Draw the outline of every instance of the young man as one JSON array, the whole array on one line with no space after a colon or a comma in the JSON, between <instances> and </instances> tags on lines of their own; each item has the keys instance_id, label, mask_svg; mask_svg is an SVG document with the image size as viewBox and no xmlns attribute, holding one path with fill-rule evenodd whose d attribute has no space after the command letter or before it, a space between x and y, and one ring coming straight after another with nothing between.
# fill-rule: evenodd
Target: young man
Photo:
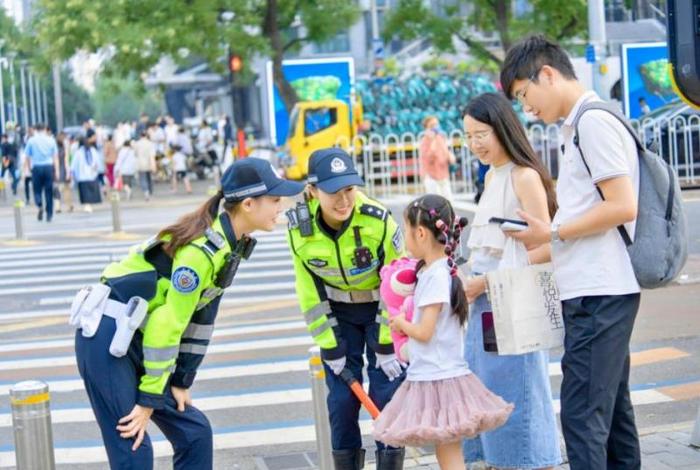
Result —
<instances>
[{"instance_id":1,"label":"young man","mask_svg":"<svg viewBox=\"0 0 700 470\"><path fill-rule=\"evenodd\" d=\"M582 115L578 127L580 149L590 169L590 175L574 140L574 119L584 103L601 100L594 92L585 90L578 81L568 56L562 48L541 36L532 36L517 44L508 52L501 74L501 82L507 96L519 100L527 111L550 124L564 119L560 137L564 147L557 186L558 210L551 226L525 213L520 214L529 224L529 230L510 234L531 248L551 241L554 272L562 299L566 333L561 392L561 419L571 470L610 469L638 470L641 466L639 443L629 391L629 343L640 300L640 290L624 243L617 227L624 224L630 237L634 237L639 181L638 158L635 143L623 125L606 111L592 110ZM603 192L604 200L599 195L596 186Z\"/></svg>"}]
</instances>

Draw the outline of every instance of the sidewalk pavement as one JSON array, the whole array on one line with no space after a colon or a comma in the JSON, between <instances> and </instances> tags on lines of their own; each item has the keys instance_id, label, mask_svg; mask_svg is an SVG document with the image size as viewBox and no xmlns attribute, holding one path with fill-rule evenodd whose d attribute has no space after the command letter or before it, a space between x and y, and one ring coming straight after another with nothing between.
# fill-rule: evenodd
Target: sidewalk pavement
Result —
<instances>
[{"instance_id":1,"label":"sidewalk pavement","mask_svg":"<svg viewBox=\"0 0 700 470\"><path fill-rule=\"evenodd\" d=\"M700 448L689 446L689 441L694 422L687 422L674 425L639 430L642 453L642 470L695 470L700 469ZM408 470L439 470L434 454L407 460L405 467ZM469 466L469 470L482 470L486 468L481 464L474 464ZM557 470L570 469L566 463L557 467ZM364 467L368 470L375 470L374 464Z\"/></svg>"},{"instance_id":2,"label":"sidewalk pavement","mask_svg":"<svg viewBox=\"0 0 700 470\"><path fill-rule=\"evenodd\" d=\"M695 470L700 469L700 449L689 445L690 436L693 429L694 422L686 422L677 424L660 426L639 430L642 455L642 470ZM257 459L257 470L311 470L318 467L309 466L309 462L314 464L318 461L315 452L281 455ZM422 448L408 448L404 465L405 470L440 470L432 446ZM376 470L374 455L374 449L367 448L365 470ZM487 470L483 462L468 464L468 470ZM556 470L570 470L565 458L565 463L556 467ZM564 444L562 439L562 453L565 457Z\"/></svg>"}]
</instances>

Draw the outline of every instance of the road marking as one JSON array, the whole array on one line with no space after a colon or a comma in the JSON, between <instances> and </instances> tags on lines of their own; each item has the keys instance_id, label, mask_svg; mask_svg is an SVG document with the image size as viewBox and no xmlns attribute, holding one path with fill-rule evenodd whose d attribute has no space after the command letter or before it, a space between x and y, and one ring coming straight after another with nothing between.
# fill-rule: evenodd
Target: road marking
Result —
<instances>
[{"instance_id":1,"label":"road marking","mask_svg":"<svg viewBox=\"0 0 700 470\"><path fill-rule=\"evenodd\" d=\"M240 336L258 333L275 333L280 331L295 330L306 330L306 323L300 319L296 321L279 321L273 324L269 324L245 326L236 326L225 328L215 328L213 338L228 336ZM19 342L4 344L0 344L0 353L28 351L36 351L46 349L63 348L73 346L74 342L73 335L69 339L35 342ZM49 319L47 320L66 322L66 319ZM38 322L31 322L35 324L31 327L43 326ZM213 351L211 346L209 352Z\"/></svg>"},{"instance_id":2,"label":"road marking","mask_svg":"<svg viewBox=\"0 0 700 470\"><path fill-rule=\"evenodd\" d=\"M694 382L696 383L691 383L668 387L661 388L659 391L675 400L683 400L694 399L700 397L700 382Z\"/></svg>"}]
</instances>

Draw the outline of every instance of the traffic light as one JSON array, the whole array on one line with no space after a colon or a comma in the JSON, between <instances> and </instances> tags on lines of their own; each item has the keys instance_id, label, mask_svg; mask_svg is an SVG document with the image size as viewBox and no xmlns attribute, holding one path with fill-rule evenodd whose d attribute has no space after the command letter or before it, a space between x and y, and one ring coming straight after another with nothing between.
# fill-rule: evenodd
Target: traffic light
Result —
<instances>
[{"instance_id":1,"label":"traffic light","mask_svg":"<svg viewBox=\"0 0 700 470\"><path fill-rule=\"evenodd\" d=\"M228 64L230 72L233 74L240 72L243 68L243 60L239 55L235 54L230 54L229 57Z\"/></svg>"},{"instance_id":2,"label":"traffic light","mask_svg":"<svg viewBox=\"0 0 700 470\"><path fill-rule=\"evenodd\" d=\"M668 23L669 71L674 89L681 99L693 107L700 108L700 0L668 0Z\"/></svg>"}]
</instances>

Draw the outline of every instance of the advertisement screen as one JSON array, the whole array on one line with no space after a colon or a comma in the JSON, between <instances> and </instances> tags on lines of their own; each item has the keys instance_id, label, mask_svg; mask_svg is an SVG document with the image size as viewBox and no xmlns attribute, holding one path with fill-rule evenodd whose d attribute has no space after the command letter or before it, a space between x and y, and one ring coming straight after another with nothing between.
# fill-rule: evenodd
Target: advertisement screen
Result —
<instances>
[{"instance_id":1,"label":"advertisement screen","mask_svg":"<svg viewBox=\"0 0 700 470\"><path fill-rule=\"evenodd\" d=\"M351 105L351 91L354 84L354 66L352 58L329 58L327 59L293 60L287 60L283 62L283 73L297 93L301 101L315 101L329 99L339 99ZM283 145L287 137L289 122L289 115L286 110L277 88L274 84L272 73L272 63L268 61L267 68L268 98L271 139L276 145Z\"/></svg>"},{"instance_id":2,"label":"advertisement screen","mask_svg":"<svg viewBox=\"0 0 700 470\"><path fill-rule=\"evenodd\" d=\"M625 114L630 118L642 118L646 114L667 103L678 99L672 88L671 80L668 70L668 50L665 42L658 43L645 43L623 44L621 52L624 105Z\"/></svg>"}]
</instances>

